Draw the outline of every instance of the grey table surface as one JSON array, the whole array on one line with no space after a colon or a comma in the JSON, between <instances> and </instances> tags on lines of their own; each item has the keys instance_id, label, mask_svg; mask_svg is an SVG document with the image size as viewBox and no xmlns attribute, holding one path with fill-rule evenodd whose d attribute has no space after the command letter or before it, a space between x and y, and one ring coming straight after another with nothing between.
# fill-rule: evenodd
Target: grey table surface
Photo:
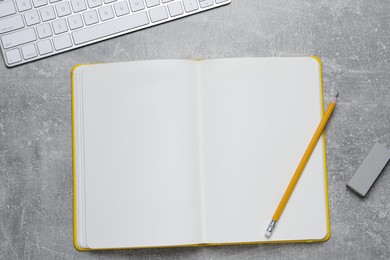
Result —
<instances>
[{"instance_id":1,"label":"grey table surface","mask_svg":"<svg viewBox=\"0 0 390 260\"><path fill-rule=\"evenodd\" d=\"M390 165L386 168L366 198L362 199L346 188L346 184L374 142L378 142L390 148L390 0L357 0L353 1L309 0L274 1L258 0L234 0L230 5L135 33L123 36L18 67L9 69L0 61L0 259L239 259L390 259ZM72 201L71 112L70 69L77 63L114 62L150 59L180 59L267 56L305 56L316 55L322 58L325 102L329 102L335 92L340 91L339 103L326 131L331 224L331 238L328 242L311 244L286 244L160 249L150 249L92 252L78 252L73 246Z\"/></svg>"}]
</instances>

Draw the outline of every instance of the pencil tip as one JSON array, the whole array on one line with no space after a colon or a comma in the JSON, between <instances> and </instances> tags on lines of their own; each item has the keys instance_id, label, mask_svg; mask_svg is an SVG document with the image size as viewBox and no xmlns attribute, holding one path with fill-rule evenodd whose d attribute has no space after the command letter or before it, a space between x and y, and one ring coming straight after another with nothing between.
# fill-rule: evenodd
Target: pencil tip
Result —
<instances>
[{"instance_id":1,"label":"pencil tip","mask_svg":"<svg viewBox=\"0 0 390 260\"><path fill-rule=\"evenodd\" d=\"M337 99L339 95L339 92L337 92L336 97Z\"/></svg>"}]
</instances>

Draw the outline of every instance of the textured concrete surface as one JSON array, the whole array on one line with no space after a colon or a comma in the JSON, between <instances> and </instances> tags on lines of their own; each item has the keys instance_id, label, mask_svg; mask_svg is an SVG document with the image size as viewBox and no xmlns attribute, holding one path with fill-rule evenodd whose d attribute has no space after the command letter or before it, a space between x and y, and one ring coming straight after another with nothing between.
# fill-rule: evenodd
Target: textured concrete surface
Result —
<instances>
[{"instance_id":1,"label":"textured concrete surface","mask_svg":"<svg viewBox=\"0 0 390 260\"><path fill-rule=\"evenodd\" d=\"M342 1L316 0L267 1L263 0L233 0L232 5L124 36L8 70L0 60L0 259L225 259L390 259L390 165L384 172L366 198L362 199L348 190L345 185L373 143L377 141L390 148L390 0L346 0ZM327 103L336 91L340 91L339 104L327 129L327 152L329 175L329 187L332 235L329 242L310 244L232 246L205 248L152 249L123 251L79 252L74 249L72 242L72 233L71 105L70 72L73 65L78 63L111 62L151 59L192 59L196 57L212 58L248 56L302 56L317 55L324 60L324 92Z\"/></svg>"}]
</instances>

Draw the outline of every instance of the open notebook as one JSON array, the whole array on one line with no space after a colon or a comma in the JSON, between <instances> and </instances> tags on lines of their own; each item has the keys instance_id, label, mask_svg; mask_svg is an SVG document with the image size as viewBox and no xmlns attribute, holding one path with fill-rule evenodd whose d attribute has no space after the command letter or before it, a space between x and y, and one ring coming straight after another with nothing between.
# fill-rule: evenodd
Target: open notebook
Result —
<instances>
[{"instance_id":1,"label":"open notebook","mask_svg":"<svg viewBox=\"0 0 390 260\"><path fill-rule=\"evenodd\" d=\"M299 181L271 238L266 239L264 232L323 114L323 103L321 79L321 64L317 58L306 57L302 58L242 58L195 61L187 60L163 60L77 66L72 73L73 154L74 168L74 243L79 250L94 249L176 246L271 242L324 241L329 237L326 166L324 137L317 145Z\"/></svg>"}]
</instances>

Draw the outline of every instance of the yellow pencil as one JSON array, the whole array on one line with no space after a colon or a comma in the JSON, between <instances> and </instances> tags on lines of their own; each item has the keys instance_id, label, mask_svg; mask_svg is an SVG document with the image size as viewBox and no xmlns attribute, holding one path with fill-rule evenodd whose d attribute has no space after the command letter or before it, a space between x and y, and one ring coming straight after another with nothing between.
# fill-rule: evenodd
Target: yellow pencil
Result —
<instances>
[{"instance_id":1,"label":"yellow pencil","mask_svg":"<svg viewBox=\"0 0 390 260\"><path fill-rule=\"evenodd\" d=\"M278 206L266 231L265 236L269 238L271 235L292 193L304 169L306 164L310 157L312 152L314 149L328 121L335 107L337 99L339 94L337 93L334 99L329 104L327 109L312 138L310 143L305 152L286 190Z\"/></svg>"}]
</instances>

